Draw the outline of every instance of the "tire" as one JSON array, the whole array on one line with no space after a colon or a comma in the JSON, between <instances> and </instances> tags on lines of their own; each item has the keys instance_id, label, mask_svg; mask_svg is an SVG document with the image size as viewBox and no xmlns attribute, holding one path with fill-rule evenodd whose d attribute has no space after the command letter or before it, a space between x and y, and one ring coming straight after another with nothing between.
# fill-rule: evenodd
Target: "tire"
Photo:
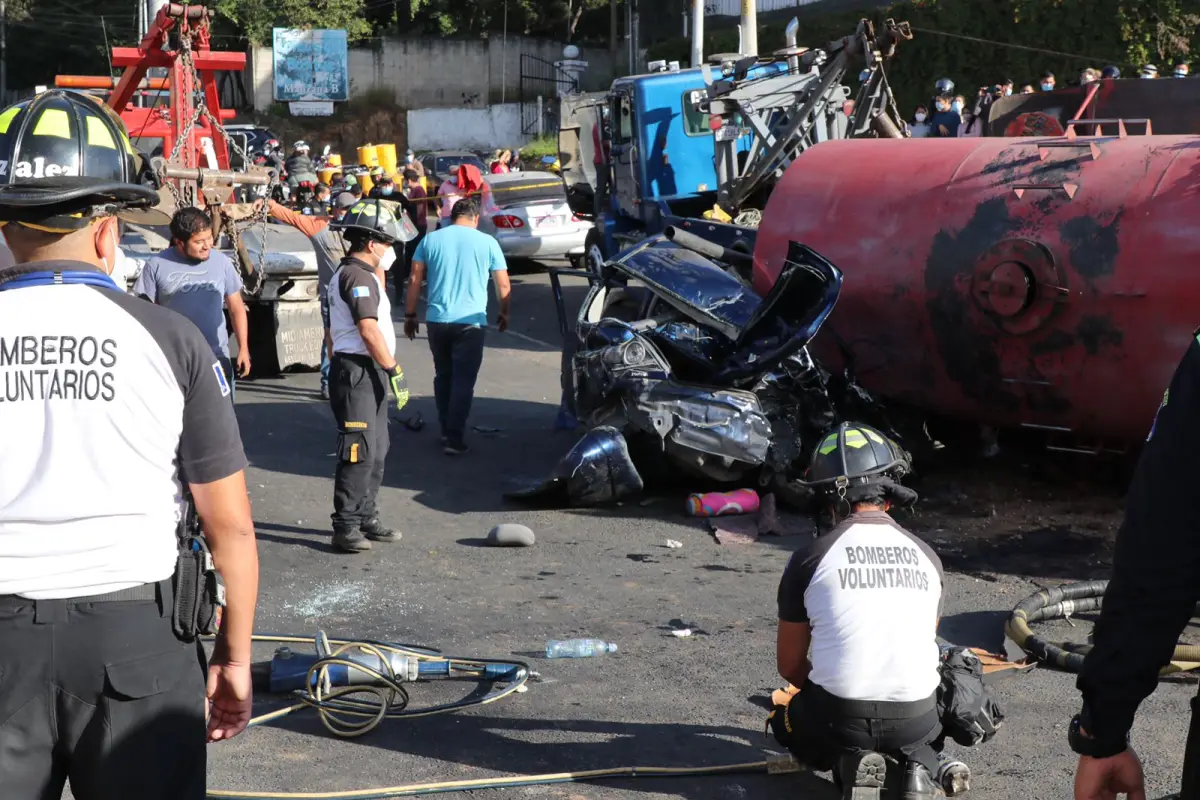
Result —
<instances>
[{"instance_id":1,"label":"tire","mask_svg":"<svg viewBox=\"0 0 1200 800\"><path fill-rule=\"evenodd\" d=\"M600 275L604 263L607 259L604 244L604 238L598 230L593 229L588 234L585 240L585 253L583 257L585 266L596 275Z\"/></svg>"}]
</instances>

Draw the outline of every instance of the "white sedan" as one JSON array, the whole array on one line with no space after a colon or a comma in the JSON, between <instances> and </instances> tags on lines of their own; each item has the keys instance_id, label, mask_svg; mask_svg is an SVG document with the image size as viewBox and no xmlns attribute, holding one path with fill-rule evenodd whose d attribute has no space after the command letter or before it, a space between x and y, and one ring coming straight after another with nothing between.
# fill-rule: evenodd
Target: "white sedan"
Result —
<instances>
[{"instance_id":1,"label":"white sedan","mask_svg":"<svg viewBox=\"0 0 1200 800\"><path fill-rule=\"evenodd\" d=\"M492 206L484 211L478 228L496 238L506 256L519 258L580 259L584 253L587 236L593 227L591 222L580 220L569 208L564 184L560 176L549 172L520 172L507 174L490 174L485 177L491 187Z\"/></svg>"}]
</instances>

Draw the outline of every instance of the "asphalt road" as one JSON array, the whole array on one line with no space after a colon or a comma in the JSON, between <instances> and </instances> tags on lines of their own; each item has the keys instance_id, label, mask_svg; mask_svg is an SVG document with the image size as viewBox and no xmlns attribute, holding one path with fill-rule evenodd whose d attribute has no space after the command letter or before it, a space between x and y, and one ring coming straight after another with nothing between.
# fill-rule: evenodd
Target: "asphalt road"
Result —
<instances>
[{"instance_id":1,"label":"asphalt road","mask_svg":"<svg viewBox=\"0 0 1200 800\"><path fill-rule=\"evenodd\" d=\"M380 506L386 521L404 531L403 541L360 556L337 555L329 548L334 436L331 413L317 397L317 375L305 374L241 384L237 395L263 570L258 630L422 643L464 656L525 658L544 677L524 694L458 714L389 724L360 739L336 740L310 712L265 725L209 750L212 788L309 792L632 765L695 766L754 761L779 750L763 732L762 698L782 683L774 669L775 593L779 575L799 538L777 539L744 546L721 546L695 521L684 517L681 494L603 511L545 512L524 510L503 501L502 492L544 475L573 442L573 434L552 432L559 393L558 329L544 272L514 274L513 332L490 334L471 424L495 431L470 435L471 454L458 460L444 457L437 444L430 359L424 338L401 344L399 355L413 391L412 408L432 424L418 434L395 425ZM1066 742L1066 724L1079 705L1073 676L1040 669L996 685L1008 719L996 740L979 749L960 753L974 769L974 795L996 800L1069 797L1074 763ZM1001 649L1003 620L1011 606L1038 589L1104 566L1080 552L1043 570L1035 552L1024 552L948 575L942 634L955 643ZM824 774L649 780L506 790L506 797L617 798L835 798ZM1192 680L1163 684L1141 710L1134 740L1146 762L1152 798L1169 794L1178 782ZM619 653L598 659L548 661L538 655L548 638L597 637L618 643ZM533 549L488 549L479 542L499 521L527 523L539 538ZM952 556L964 546L951 518L939 522L937 547ZM419 685L412 688L413 707L444 700L447 687ZM682 620L702 632L686 640L670 635L671 620ZM994 522L975 520L974 531L1010 525L1002 507ZM1055 633L1081 639L1089 626L1059 624ZM576 303L583 292L577 282L568 297ZM278 705L269 698L259 698L263 712ZM667 538L683 542L681 550L666 548ZM1111 536L1111 519L1097 535Z\"/></svg>"}]
</instances>

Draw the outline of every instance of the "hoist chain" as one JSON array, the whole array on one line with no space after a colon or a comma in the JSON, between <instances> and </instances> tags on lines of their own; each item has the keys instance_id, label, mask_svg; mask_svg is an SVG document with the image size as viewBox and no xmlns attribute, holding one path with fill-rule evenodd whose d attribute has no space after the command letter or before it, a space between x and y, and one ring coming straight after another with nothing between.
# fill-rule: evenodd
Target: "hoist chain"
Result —
<instances>
[{"instance_id":1,"label":"hoist chain","mask_svg":"<svg viewBox=\"0 0 1200 800\"><path fill-rule=\"evenodd\" d=\"M193 58L191 31L186 31L180 38L180 51L178 57L183 67L192 75L195 106L195 112L185 127L181 130L170 155L164 164L176 162L192 132L202 117L207 119L213 130L219 134L228 149L242 159L245 168L252 163L250 156L229 134L221 122L208 107L204 93L195 89L204 85ZM235 248L239 248L242 234L257 222L260 226L259 233L258 263L255 269L255 285L247 288L251 294L257 294L263 285L267 246L267 225L269 218L268 202L264 202L257 214L229 224L229 232ZM194 187L184 190L188 197L183 197L173 181L160 174L160 181L168 186L177 208L196 205L196 191ZM270 183L266 191L266 199L270 199L279 184L279 174L272 170Z\"/></svg>"}]
</instances>

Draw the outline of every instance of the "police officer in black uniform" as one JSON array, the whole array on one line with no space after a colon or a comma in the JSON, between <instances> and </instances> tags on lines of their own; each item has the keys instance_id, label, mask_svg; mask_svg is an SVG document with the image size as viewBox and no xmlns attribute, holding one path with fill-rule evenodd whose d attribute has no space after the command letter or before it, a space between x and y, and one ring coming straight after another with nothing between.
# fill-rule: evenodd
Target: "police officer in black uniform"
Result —
<instances>
[{"instance_id":1,"label":"police officer in black uniform","mask_svg":"<svg viewBox=\"0 0 1200 800\"><path fill-rule=\"evenodd\" d=\"M1126 791L1132 800L1145 798L1141 764L1128 739L1138 705L1156 689L1159 670L1171 660L1171 654L1200 597L1200 510L1191 499L1195 493L1196 459L1200 443L1200 333L1196 332L1170 383L1141 454L1127 497L1125 516L1116 541L1112 572L1094 634L1094 646L1086 657L1077 684L1083 698L1082 712L1070 722L1069 745L1080 755L1075 784L1076 799L1109 798ZM1197 702L1193 700L1193 728L1189 737L1181 800L1200 799L1200 764Z\"/></svg>"},{"instance_id":2,"label":"police officer in black uniform","mask_svg":"<svg viewBox=\"0 0 1200 800\"><path fill-rule=\"evenodd\" d=\"M184 317L126 294L112 282L120 218L144 220L157 193L137 181L137 160L121 122L108 109L84 95L54 90L0 111L0 223L18 265L0 271L0 783L4 800L39 800L60 795L67 779L77 800L202 800L205 794L205 744L239 734L251 716L250 642L257 585L255 540L243 472L245 461L225 375L199 331ZM182 560L176 532L182 483L189 487L227 591L225 614L210 663L195 636L176 635L175 569Z\"/></svg>"},{"instance_id":3,"label":"police officer in black uniform","mask_svg":"<svg viewBox=\"0 0 1200 800\"><path fill-rule=\"evenodd\" d=\"M348 246L348 256L343 259L328 286L327 325L333 345L330 375L330 401L339 429L332 524L334 549L344 552L370 551L373 542L396 542L402 535L381 524L375 502L382 482L388 448L388 386L392 391L398 411L408 402L409 393L403 372L395 359L396 338L385 283L386 272L397 261L394 245L402 237L401 224L388 204L377 198L359 202L330 227L341 231Z\"/></svg>"}]
</instances>

